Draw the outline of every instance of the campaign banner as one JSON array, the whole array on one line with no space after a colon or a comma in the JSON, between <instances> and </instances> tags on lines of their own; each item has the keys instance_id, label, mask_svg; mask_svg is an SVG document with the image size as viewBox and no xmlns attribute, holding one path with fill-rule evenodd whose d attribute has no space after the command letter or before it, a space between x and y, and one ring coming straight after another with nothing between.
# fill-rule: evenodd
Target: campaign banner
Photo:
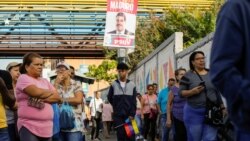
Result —
<instances>
[{"instance_id":1,"label":"campaign banner","mask_svg":"<svg viewBox=\"0 0 250 141\"><path fill-rule=\"evenodd\" d=\"M103 45L108 47L117 48L134 48L135 46L135 38L136 20L137 8L138 0L107 0L107 6L106 23L104 39Z\"/></svg>"}]
</instances>

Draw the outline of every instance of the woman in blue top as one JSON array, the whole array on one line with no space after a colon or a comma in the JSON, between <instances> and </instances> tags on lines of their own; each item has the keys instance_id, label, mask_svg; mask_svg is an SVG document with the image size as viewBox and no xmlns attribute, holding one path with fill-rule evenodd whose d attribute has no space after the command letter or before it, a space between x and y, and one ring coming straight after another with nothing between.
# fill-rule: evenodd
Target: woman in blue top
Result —
<instances>
[{"instance_id":1,"label":"woman in blue top","mask_svg":"<svg viewBox=\"0 0 250 141\"><path fill-rule=\"evenodd\" d=\"M178 93L179 91L179 85L180 80L184 75L186 73L186 69L182 68L180 68L175 71L175 73L176 81L175 86L172 87L170 92L169 93L168 97L167 110L167 123L166 121L167 127L171 128L172 121L173 119L174 129L174 140L177 141L185 141L187 140L186 129L183 120L183 112L184 106L186 102L186 98L180 97Z\"/></svg>"}]
</instances>

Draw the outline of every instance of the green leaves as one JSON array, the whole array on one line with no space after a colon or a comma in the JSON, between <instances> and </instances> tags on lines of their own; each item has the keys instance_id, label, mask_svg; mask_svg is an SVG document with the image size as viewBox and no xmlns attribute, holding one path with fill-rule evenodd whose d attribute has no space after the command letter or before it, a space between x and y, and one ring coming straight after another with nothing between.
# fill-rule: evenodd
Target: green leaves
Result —
<instances>
[{"instance_id":1,"label":"green leaves","mask_svg":"<svg viewBox=\"0 0 250 141\"><path fill-rule=\"evenodd\" d=\"M96 80L98 83L100 80L104 80L110 83L111 85L111 82L115 80L117 77L117 73L116 75L115 69L117 65L117 62L114 60L105 60L98 66L94 65L90 65L89 68L88 66L89 72L85 74L85 75L89 77L93 77L97 79Z\"/></svg>"},{"instance_id":2,"label":"green leaves","mask_svg":"<svg viewBox=\"0 0 250 141\"><path fill-rule=\"evenodd\" d=\"M136 45L135 52L129 54L130 60L130 66L132 66L132 71L136 66L136 65L148 55L156 48L165 40L169 37L175 32L183 32L184 49L188 47L215 30L215 23L217 14L220 8L224 2L224 0L216 0L213 6L209 9L167 9L161 18L152 12L149 17L144 18L140 18L137 20L136 39Z\"/></svg>"}]
</instances>

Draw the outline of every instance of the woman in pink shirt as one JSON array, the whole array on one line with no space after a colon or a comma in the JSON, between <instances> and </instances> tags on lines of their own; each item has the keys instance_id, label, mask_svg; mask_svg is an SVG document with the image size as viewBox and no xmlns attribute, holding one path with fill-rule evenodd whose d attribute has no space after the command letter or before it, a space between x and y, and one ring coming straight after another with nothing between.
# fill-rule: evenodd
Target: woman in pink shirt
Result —
<instances>
[{"instance_id":1,"label":"woman in pink shirt","mask_svg":"<svg viewBox=\"0 0 250 141\"><path fill-rule=\"evenodd\" d=\"M61 101L59 96L57 92L53 86L45 79L41 77L42 73L43 65L43 60L41 56L35 53L27 53L23 59L23 63L20 69L22 75L18 78L16 86L16 92L18 107L18 120L17 124L20 137L20 141L51 141L53 125L53 111L52 107L50 103L58 102Z\"/></svg>"},{"instance_id":2,"label":"woman in pink shirt","mask_svg":"<svg viewBox=\"0 0 250 141\"><path fill-rule=\"evenodd\" d=\"M150 114L152 110L155 111L157 111L157 97L154 93L154 86L150 84L147 87L147 94L146 94L142 96L141 105L142 106L141 109L142 110L141 117L144 122L144 139L147 140L148 133L149 135L150 133L151 140L154 141L155 137L155 130L154 130L156 126L156 121L157 115L151 116Z\"/></svg>"}]
</instances>

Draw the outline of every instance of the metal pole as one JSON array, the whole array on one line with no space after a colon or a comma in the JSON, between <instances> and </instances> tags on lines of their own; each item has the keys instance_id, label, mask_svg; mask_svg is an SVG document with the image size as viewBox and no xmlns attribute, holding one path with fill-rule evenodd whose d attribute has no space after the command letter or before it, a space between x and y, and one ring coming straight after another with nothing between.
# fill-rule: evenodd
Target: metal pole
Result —
<instances>
[{"instance_id":1,"label":"metal pole","mask_svg":"<svg viewBox=\"0 0 250 141\"><path fill-rule=\"evenodd\" d=\"M124 48L120 48L119 50L118 48L118 63L124 62L125 63L126 63L127 51L128 50Z\"/></svg>"}]
</instances>

